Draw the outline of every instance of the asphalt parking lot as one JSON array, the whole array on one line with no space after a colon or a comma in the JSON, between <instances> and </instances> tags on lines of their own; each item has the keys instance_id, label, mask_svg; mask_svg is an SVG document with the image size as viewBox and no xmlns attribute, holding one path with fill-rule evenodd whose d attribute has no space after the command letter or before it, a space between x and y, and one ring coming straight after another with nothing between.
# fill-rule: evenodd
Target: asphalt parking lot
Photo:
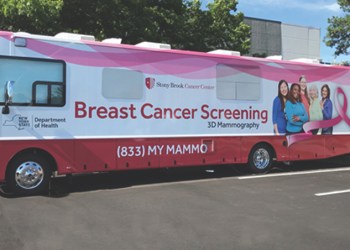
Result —
<instances>
[{"instance_id":1,"label":"asphalt parking lot","mask_svg":"<svg viewBox=\"0 0 350 250\"><path fill-rule=\"evenodd\" d=\"M0 198L0 249L294 249L350 249L350 166L346 159L336 161L306 162L288 166L279 165L269 174L262 176L251 175L231 167L217 167L125 172L120 173L72 177L71 181L64 179L59 179L54 182L50 195L30 197L10 197L4 193Z\"/></svg>"}]
</instances>

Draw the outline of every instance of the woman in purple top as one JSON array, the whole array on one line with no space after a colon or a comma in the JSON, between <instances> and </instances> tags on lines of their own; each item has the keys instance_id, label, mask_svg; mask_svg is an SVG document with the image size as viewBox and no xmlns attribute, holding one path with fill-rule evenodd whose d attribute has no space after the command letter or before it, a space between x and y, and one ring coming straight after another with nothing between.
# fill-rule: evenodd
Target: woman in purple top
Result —
<instances>
[{"instance_id":1,"label":"woman in purple top","mask_svg":"<svg viewBox=\"0 0 350 250\"><path fill-rule=\"evenodd\" d=\"M330 120L332 117L332 112L333 108L332 106L332 102L330 99L330 89L328 85L326 84L325 84L321 87L321 91L322 99L320 102L321 107L323 116L323 120ZM333 130L333 127L330 127L326 128L322 128L322 134L332 134Z\"/></svg>"},{"instance_id":2,"label":"woman in purple top","mask_svg":"<svg viewBox=\"0 0 350 250\"><path fill-rule=\"evenodd\" d=\"M286 133L286 123L285 108L285 104L287 99L287 95L289 91L288 83L284 80L281 80L278 85L278 96L274 99L273 104L273 123L274 133L277 135L282 135Z\"/></svg>"}]
</instances>

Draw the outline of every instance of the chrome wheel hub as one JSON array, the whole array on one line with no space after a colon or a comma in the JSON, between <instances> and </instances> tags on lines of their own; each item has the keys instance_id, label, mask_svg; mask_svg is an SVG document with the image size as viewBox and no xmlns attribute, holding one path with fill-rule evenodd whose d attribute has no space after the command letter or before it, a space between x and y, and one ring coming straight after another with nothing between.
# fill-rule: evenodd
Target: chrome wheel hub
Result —
<instances>
[{"instance_id":1,"label":"chrome wheel hub","mask_svg":"<svg viewBox=\"0 0 350 250\"><path fill-rule=\"evenodd\" d=\"M24 189L33 189L39 186L42 182L44 178L44 173L43 169L38 163L30 161L22 163L16 170L15 177L15 178L17 185Z\"/></svg>"},{"instance_id":2,"label":"chrome wheel hub","mask_svg":"<svg viewBox=\"0 0 350 250\"><path fill-rule=\"evenodd\" d=\"M259 149L254 152L253 159L255 167L259 169L265 169L269 164L270 160L270 156L267 150L263 148Z\"/></svg>"}]
</instances>

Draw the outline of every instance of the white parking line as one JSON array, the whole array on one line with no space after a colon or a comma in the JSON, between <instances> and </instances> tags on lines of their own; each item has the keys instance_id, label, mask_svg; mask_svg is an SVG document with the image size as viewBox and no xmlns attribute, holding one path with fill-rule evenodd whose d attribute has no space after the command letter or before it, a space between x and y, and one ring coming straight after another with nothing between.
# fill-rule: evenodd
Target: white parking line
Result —
<instances>
[{"instance_id":1,"label":"white parking line","mask_svg":"<svg viewBox=\"0 0 350 250\"><path fill-rule=\"evenodd\" d=\"M350 189L346 190L341 190L329 192L319 193L314 194L317 196L322 196L333 195L345 193L349 193L350 191Z\"/></svg>"},{"instance_id":2,"label":"white parking line","mask_svg":"<svg viewBox=\"0 0 350 250\"><path fill-rule=\"evenodd\" d=\"M238 177L238 179L243 180L249 179L266 178L274 177L287 176L302 175L311 174L326 173L333 172L350 171L350 167L347 167L343 168L326 169L320 170L305 171L293 172L285 173L267 174L250 176L246 176Z\"/></svg>"}]
</instances>

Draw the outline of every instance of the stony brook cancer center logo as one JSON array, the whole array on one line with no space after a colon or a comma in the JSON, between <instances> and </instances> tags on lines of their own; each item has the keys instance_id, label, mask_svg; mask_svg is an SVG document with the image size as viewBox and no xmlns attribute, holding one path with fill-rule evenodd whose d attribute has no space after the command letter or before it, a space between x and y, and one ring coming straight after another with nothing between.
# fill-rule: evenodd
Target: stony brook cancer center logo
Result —
<instances>
[{"instance_id":1,"label":"stony brook cancer center logo","mask_svg":"<svg viewBox=\"0 0 350 250\"><path fill-rule=\"evenodd\" d=\"M156 81L156 79L152 77L149 77L145 78L145 86L149 89L157 88L174 89L178 89L197 90L214 90L215 88L215 86L210 84L196 84L185 82L164 82Z\"/></svg>"},{"instance_id":2,"label":"stony brook cancer center logo","mask_svg":"<svg viewBox=\"0 0 350 250\"><path fill-rule=\"evenodd\" d=\"M155 78L147 77L145 80L145 84L148 89L152 89L155 85Z\"/></svg>"}]
</instances>

